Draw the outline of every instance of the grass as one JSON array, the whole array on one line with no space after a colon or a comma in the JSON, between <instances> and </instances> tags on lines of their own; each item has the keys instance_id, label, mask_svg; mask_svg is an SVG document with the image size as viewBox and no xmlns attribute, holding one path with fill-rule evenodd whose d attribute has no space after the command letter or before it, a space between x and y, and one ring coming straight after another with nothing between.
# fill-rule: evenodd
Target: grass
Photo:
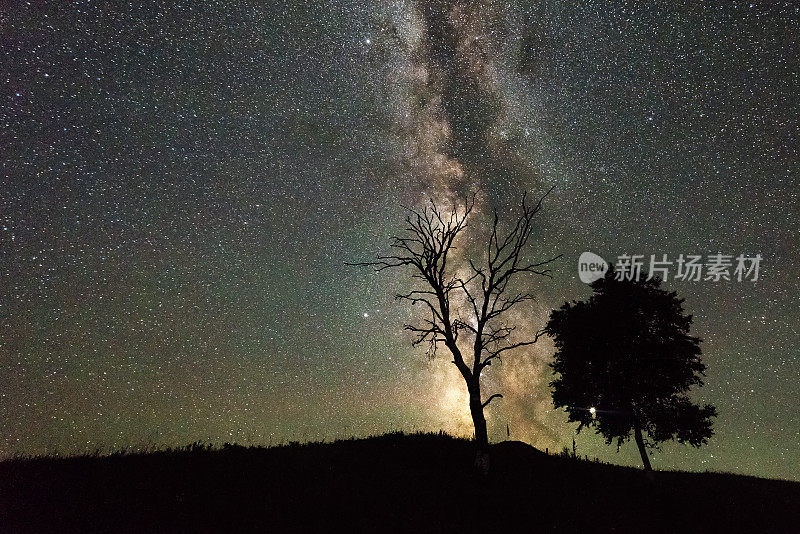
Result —
<instances>
[{"instance_id":1,"label":"grass","mask_svg":"<svg viewBox=\"0 0 800 534\"><path fill-rule=\"evenodd\" d=\"M490 474L484 476L473 470L474 446L470 441L441 433L391 434L376 437L307 444L292 443L268 448L196 443L179 449L59 458L21 458L0 462L0 532L154 532L331 531L488 532L530 530L550 532L790 532L800 527L800 483L717 473L656 472L650 479L637 469L581 460L567 455L547 455L517 441L492 445Z\"/></svg>"}]
</instances>

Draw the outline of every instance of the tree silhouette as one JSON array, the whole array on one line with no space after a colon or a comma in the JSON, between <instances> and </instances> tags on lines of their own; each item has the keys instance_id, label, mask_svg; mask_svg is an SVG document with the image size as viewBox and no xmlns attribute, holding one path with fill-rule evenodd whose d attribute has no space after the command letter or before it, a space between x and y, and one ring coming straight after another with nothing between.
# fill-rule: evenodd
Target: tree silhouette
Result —
<instances>
[{"instance_id":1,"label":"tree silhouette","mask_svg":"<svg viewBox=\"0 0 800 534\"><path fill-rule=\"evenodd\" d=\"M540 331L531 337L519 340L515 333L516 327L507 323L508 312L518 304L533 299L532 293L515 291L512 283L517 276L524 273L551 276L546 266L560 256L543 261L529 262L523 258L533 230L533 221L549 191L532 206L523 195L520 214L509 231L501 232L499 214L495 210L490 232L479 258L454 258L456 244L466 245L464 240L475 237L464 233L473 210L475 197L465 200L463 206L454 206L445 213L432 201L429 206L421 210L404 207L407 212L405 234L391 238L392 255L377 255L375 261L348 264L373 267L377 271L393 268L408 268L417 287L407 292L396 294L396 298L421 306L428 317L417 324L407 324L403 327L416 335L413 344L429 343L428 355L434 357L440 344L444 344L466 384L469 395L469 405L479 451L484 451L489 444L484 409L492 400L503 396L496 392L483 401L480 380L482 371L502 356L517 348L535 343L544 332Z\"/></svg>"},{"instance_id":2,"label":"tree silhouette","mask_svg":"<svg viewBox=\"0 0 800 534\"><path fill-rule=\"evenodd\" d=\"M663 290L659 278L638 281L618 279L611 268L605 276L591 284L594 293L587 301L568 303L553 311L545 330L554 340L557 352L551 366L557 378L552 382L554 406L567 410L569 421L579 422L578 432L585 426L594 426L609 444L616 438L618 447L628 440L632 431L645 469L651 470L647 449L657 447L657 443L672 439L698 447L713 434L711 418L717 415L715 408L709 405L701 407L692 403L687 394L692 385L702 386L705 366L700 360L700 338L688 335L693 316L684 314L682 303L676 293Z\"/></svg>"}]
</instances>

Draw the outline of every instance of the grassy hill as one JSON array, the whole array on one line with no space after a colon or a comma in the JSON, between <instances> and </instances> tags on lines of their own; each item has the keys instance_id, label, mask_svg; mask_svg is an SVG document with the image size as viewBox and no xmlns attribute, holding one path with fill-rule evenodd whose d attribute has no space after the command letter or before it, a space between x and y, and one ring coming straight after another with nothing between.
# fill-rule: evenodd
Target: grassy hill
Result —
<instances>
[{"instance_id":1,"label":"grassy hill","mask_svg":"<svg viewBox=\"0 0 800 534\"><path fill-rule=\"evenodd\" d=\"M651 480L640 470L544 454L518 441L492 445L490 474L483 476L473 471L474 450L471 442L439 434L389 435L365 439L267 448L227 447L215 450L195 446L183 450L97 457L19 459L0 463L0 529L4 532L239 532L243 531L470 532L534 531L567 532L800 532L800 483L717 473L656 472Z\"/></svg>"}]
</instances>

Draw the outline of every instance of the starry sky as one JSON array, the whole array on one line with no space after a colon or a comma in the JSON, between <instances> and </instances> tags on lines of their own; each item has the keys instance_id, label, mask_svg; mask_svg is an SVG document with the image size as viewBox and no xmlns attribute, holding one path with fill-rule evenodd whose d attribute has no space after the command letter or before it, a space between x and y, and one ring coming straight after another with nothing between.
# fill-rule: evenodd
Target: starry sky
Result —
<instances>
[{"instance_id":1,"label":"starry sky","mask_svg":"<svg viewBox=\"0 0 800 534\"><path fill-rule=\"evenodd\" d=\"M726 471L796 479L799 462L800 286L798 145L798 8L790 4L730 2L719 8L697 3L355 0L259 3L194 1L167 6L150 2L12 2L0 6L2 97L0 122L0 456L185 444L197 440L264 444L360 436L400 429L471 433L464 384L445 356L430 361L401 328L415 313L392 296L410 284L402 272L376 273L343 265L387 250L388 238L402 227L402 204L446 203L476 193L475 226L494 209L509 218L522 193L554 188L537 220L533 252L538 257L563 254L550 279L529 279L537 298L514 319L532 332L544 325L550 309L591 293L577 277L577 257L588 249L612 261L620 254L762 254L759 281L666 281L685 299L708 366L706 384L696 396L718 407L715 438L701 449L666 444L652 459L655 468ZM572 443L574 429L549 401L551 343L543 340L488 371L484 388L506 395L487 409L491 440L510 436L553 451ZM611 447L584 431L576 439L579 454L637 466L635 446Z\"/></svg>"}]
</instances>

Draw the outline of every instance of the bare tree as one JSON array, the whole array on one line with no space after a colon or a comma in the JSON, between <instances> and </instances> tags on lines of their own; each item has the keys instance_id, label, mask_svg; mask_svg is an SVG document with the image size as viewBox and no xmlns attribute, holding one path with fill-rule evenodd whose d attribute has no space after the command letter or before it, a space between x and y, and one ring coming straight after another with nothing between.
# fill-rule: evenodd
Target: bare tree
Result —
<instances>
[{"instance_id":1,"label":"bare tree","mask_svg":"<svg viewBox=\"0 0 800 534\"><path fill-rule=\"evenodd\" d=\"M459 266L453 256L456 242L460 242L475 204L475 197L465 200L463 210L455 206L446 214L433 203L421 210L407 208L405 235L391 237L392 254L377 256L375 261L348 264L373 267L377 271L393 268L409 268L418 286L408 292L396 294L396 298L422 305L428 317L415 324L408 324L403 327L415 334L414 345L429 343L429 356L434 357L441 342L446 346L453 358L452 363L456 366L467 385L470 409L479 450L485 450L489 444L484 409L492 400L503 396L496 392L483 401L480 380L482 371L504 355L515 349L535 343L544 333L540 331L521 340L515 333L516 327L507 321L509 311L517 305L534 298L531 293L513 290L516 275L527 273L550 277L547 265L561 256L538 262L525 262L524 254L533 230L533 221L550 189L532 205L523 196L519 215L514 225L506 232L501 231L499 215L495 209L490 235L479 260L468 259Z\"/></svg>"}]
</instances>

